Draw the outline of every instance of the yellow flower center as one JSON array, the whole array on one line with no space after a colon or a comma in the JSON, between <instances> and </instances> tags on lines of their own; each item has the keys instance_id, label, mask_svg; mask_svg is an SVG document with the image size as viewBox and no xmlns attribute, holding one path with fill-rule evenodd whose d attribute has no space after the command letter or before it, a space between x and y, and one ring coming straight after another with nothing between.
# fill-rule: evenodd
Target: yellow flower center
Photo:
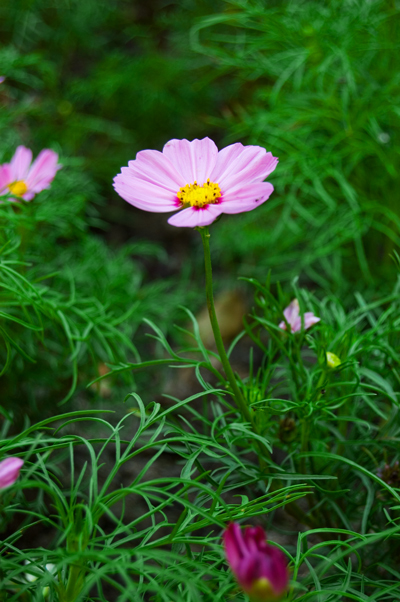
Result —
<instances>
[{"instance_id":1,"label":"yellow flower center","mask_svg":"<svg viewBox=\"0 0 400 602\"><path fill-rule=\"evenodd\" d=\"M196 181L192 184L187 184L178 190L177 196L178 198L184 206L203 207L207 205L216 203L222 195L222 193L218 184L208 181L201 186L199 186Z\"/></svg>"},{"instance_id":2,"label":"yellow flower center","mask_svg":"<svg viewBox=\"0 0 400 602\"><path fill-rule=\"evenodd\" d=\"M261 577L255 581L252 585L251 590L247 592L251 600L255 602L277 602L281 599L282 595L277 595L274 591L270 582L267 578Z\"/></svg>"},{"instance_id":3,"label":"yellow flower center","mask_svg":"<svg viewBox=\"0 0 400 602\"><path fill-rule=\"evenodd\" d=\"M16 196L21 197L26 193L28 189L27 186L24 181L17 181L9 185L9 189L10 193Z\"/></svg>"}]
</instances>

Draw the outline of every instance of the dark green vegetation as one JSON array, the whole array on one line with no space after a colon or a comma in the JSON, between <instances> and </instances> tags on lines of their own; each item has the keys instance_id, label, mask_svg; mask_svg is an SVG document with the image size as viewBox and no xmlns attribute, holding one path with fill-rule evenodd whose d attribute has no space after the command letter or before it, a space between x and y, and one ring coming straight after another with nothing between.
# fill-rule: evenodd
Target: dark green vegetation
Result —
<instances>
[{"instance_id":1,"label":"dark green vegetation","mask_svg":"<svg viewBox=\"0 0 400 602\"><path fill-rule=\"evenodd\" d=\"M58 0L4 0L0 7L0 74L8 78L0 87L0 162L8 161L19 143L38 151L49 146L58 152L63 165L50 188L25 205L0 204L1 454L25 457L23 477L14 488L0 493L2 527L0 600L43 600L42 587L50 584L50 601L145 600L190 602L243 599L226 567L220 548L220 532L230 519L264 524L282 541L290 561L294 587L290 595L299 600L398 600L400 479L394 464L399 457L400 312L397 255L399 243L400 8L393 0L198 1ZM256 433L242 420L212 353L206 351L196 329L192 347L187 334L173 331L174 321L187 326L188 315L178 305L196 310L204 305L202 254L199 233L168 227L165 216L135 211L112 191L112 178L141 148L161 148L168 139L209 136L221 146L237 141L264 146L281 160L271 179L276 191L263 207L247 214L224 217L210 228L216 288L235 288L238 274L253 306L232 352L240 388L255 416ZM304 334L284 336L277 327L283 310L296 295L303 311L313 311L322 321ZM196 375L189 394L180 395L181 371L165 372L166 366L191 367ZM87 384L104 373L106 363L112 372L105 389ZM115 418L96 412L100 401L123 418L119 428ZM341 357L339 369L326 366L327 350ZM34 564L35 583L26 580L26 559ZM58 576L42 571L46 563L57 564ZM262 456L260 439L274 454ZM286 516L275 513L286 502ZM157 340L144 337L146 327Z\"/></svg>"}]
</instances>

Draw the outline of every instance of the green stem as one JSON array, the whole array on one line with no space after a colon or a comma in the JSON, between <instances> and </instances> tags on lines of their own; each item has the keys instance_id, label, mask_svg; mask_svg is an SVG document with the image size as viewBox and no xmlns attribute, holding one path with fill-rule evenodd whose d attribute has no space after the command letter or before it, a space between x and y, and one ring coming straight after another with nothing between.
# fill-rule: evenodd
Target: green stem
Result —
<instances>
[{"instance_id":1,"label":"green stem","mask_svg":"<svg viewBox=\"0 0 400 602\"><path fill-rule=\"evenodd\" d=\"M212 270L209 240L210 236L208 227L197 228L201 235L203 244L205 261L206 288L207 304L212 328L217 348L225 374L233 392L237 406L245 420L250 423L255 434L259 434L253 417L239 388L225 350L215 310L213 295ZM312 515L305 513L302 509L297 506L296 502L288 502L285 506L286 511L300 522L315 528L317 525ZM259 451L259 456L260 468L267 474L268 468L264 458L270 458L270 454L266 446L257 441L256 443ZM271 486L272 491L280 487L279 481Z\"/></svg>"},{"instance_id":2,"label":"green stem","mask_svg":"<svg viewBox=\"0 0 400 602\"><path fill-rule=\"evenodd\" d=\"M230 385L238 408L243 416L244 420L248 422L255 428L254 420L239 388L228 358L225 349L217 318L215 308L213 294L212 269L209 240L210 236L208 227L197 228L201 235L203 244L205 261L206 290L207 304L210 319L216 345L225 374Z\"/></svg>"},{"instance_id":3,"label":"green stem","mask_svg":"<svg viewBox=\"0 0 400 602\"><path fill-rule=\"evenodd\" d=\"M308 451L309 426L309 421L303 417L301 427L301 452L304 453ZM306 459L303 455L300 460L300 470L304 475L306 471Z\"/></svg>"}]
</instances>

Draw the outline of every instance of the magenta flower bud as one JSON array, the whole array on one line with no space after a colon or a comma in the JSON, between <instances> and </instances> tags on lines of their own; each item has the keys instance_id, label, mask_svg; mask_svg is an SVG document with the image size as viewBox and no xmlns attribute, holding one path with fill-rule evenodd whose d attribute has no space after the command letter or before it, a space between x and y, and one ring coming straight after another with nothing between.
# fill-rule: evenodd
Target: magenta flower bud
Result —
<instances>
[{"instance_id":1,"label":"magenta flower bud","mask_svg":"<svg viewBox=\"0 0 400 602\"><path fill-rule=\"evenodd\" d=\"M285 318L287 322L290 327L291 332L295 333L301 330L302 324L300 313L300 309L299 304L297 299L294 299L284 311L283 313ZM315 316L312 312L304 312L304 329L306 330L316 323L320 321L320 318ZM286 330L287 328L285 320L279 323L279 328Z\"/></svg>"},{"instance_id":2,"label":"magenta flower bud","mask_svg":"<svg viewBox=\"0 0 400 602\"><path fill-rule=\"evenodd\" d=\"M15 483L19 475L20 470L24 462L20 458L14 457L8 457L0 462L0 489L3 489Z\"/></svg>"},{"instance_id":3,"label":"magenta flower bud","mask_svg":"<svg viewBox=\"0 0 400 602\"><path fill-rule=\"evenodd\" d=\"M247 527L242 531L238 523L230 523L224 533L223 537L226 556L231 569L235 576L240 586L254 602L274 602L280 600L286 592L289 578L286 559L281 550L267 543L265 531L260 527Z\"/></svg>"}]
</instances>

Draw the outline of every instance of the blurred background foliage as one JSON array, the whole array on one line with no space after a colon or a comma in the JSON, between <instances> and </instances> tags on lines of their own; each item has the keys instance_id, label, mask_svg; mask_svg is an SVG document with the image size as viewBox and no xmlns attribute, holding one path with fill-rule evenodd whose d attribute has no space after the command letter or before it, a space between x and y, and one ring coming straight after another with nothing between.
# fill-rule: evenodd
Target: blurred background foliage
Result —
<instances>
[{"instance_id":1,"label":"blurred background foliage","mask_svg":"<svg viewBox=\"0 0 400 602\"><path fill-rule=\"evenodd\" d=\"M399 165L400 75L397 64L400 10L393 0L294 0L265 1L259 0L147 0L3 0L0 7L0 74L7 78L0 88L0 161L8 161L19 143L38 151L49 146L60 153L63 166L52 187L18 212L2 207L5 260L28 264L18 273L36 288L46 275L55 273L47 294L65 304L74 290L77 302L89 307L91 299L97 299L99 325L112 312L112 321L128 315L124 336L131 342L144 315L168 329L176 318L179 303L197 310L202 304L202 255L198 233L166 225L166 215L145 213L131 207L113 192L112 177L142 148L160 148L170 138L211 136L221 146L237 141L264 146L281 160L270 179L276 188L273 197L255 213L224 217L213 226L212 246L219 289L236 288L238 275L263 279L271 267L271 281L287 283L298 275L301 283L318 292L339 294L345 307L354 306L354 291L361 291L367 299L392 290L397 272L391 256L399 244ZM95 377L100 362L134 360L129 344L112 352L100 337L95 345L73 351L73 359L82 358L84 373ZM61 372L65 362L65 350L58 356L50 346L43 353L52 352L53 368ZM86 367L82 357L93 355L95 369ZM19 354L21 375L28 367ZM75 339L86 329L76 325ZM6 293L2 305L8 307L10 300ZM22 325L12 320L13 330Z\"/></svg>"},{"instance_id":2,"label":"blurred background foliage","mask_svg":"<svg viewBox=\"0 0 400 602\"><path fill-rule=\"evenodd\" d=\"M204 1L72 0L5 0L0 8L1 50L0 69L7 77L6 91L1 94L21 139L39 149L52 143L70 157L84 157L80 166L95 182L100 195L107 200L102 216L115 225L114 239L120 240L147 230L148 236L181 251L177 236L196 252L198 237L172 231L163 217L143 215L128 206L111 192L111 178L142 148L160 148L169 138L213 136L221 146L236 141L262 145L279 157L280 165L271 178L277 192L259 213L224 219L216 228L215 252L222 267L235 265L241 273L263 276L267 267L273 267L273 279L286 280L300 273L307 281L343 294L352 289L355 279L361 285L385 281L395 272L389 254L399 242L398 178L399 170L399 72L396 66L399 43L399 6L392 0L269 1L257 0ZM8 122L7 109L1 120Z\"/></svg>"}]
</instances>

